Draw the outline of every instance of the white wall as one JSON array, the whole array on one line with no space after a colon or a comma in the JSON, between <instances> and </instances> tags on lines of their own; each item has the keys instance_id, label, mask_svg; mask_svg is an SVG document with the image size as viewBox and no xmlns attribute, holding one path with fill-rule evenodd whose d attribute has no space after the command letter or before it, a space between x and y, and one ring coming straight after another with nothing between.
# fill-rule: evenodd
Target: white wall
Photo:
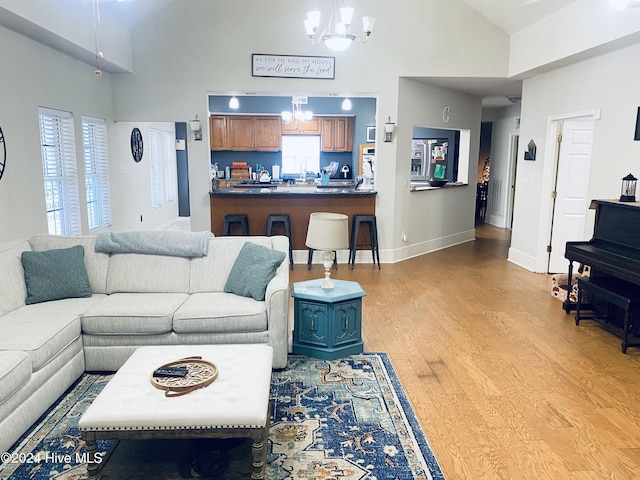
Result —
<instances>
[{"instance_id":1,"label":"white wall","mask_svg":"<svg viewBox=\"0 0 640 480\"><path fill-rule=\"evenodd\" d=\"M7 152L7 162L4 175L0 183L0 241L9 240L47 232L40 140L38 110L40 106L72 112L74 120L83 234L89 233L84 198L81 116L86 115L107 119L108 131L113 230L154 230L170 224L179 216L177 202L158 209L151 209L149 163L147 153L138 165L132 159L130 148L130 135L132 127L138 125L146 139L149 126L174 131L174 123L125 122L113 124L111 83L109 73L99 77L94 76L92 67L6 29L0 27L0 56L3 60L3 70L0 76L0 91L4 92L0 105L0 124L4 134Z\"/></svg>"},{"instance_id":2,"label":"white wall","mask_svg":"<svg viewBox=\"0 0 640 480\"><path fill-rule=\"evenodd\" d=\"M419 118L412 106L430 102L425 98L409 99L401 109L398 102L399 76L466 75L503 76L507 71L508 36L461 3L442 0L413 3L411 16L391 2L376 0L354 3L356 15L371 14L378 18L374 33L366 45L356 44L345 52L336 55L336 78L332 81L251 77L251 53L262 53L334 56L324 46L312 46L302 32L301 22L310 6L285 0L218 2L194 0L188 2L177 2L155 17L152 22L139 26L134 33L134 74L114 77L115 112L116 120L187 121L196 115L207 118L207 92L265 93L274 92L297 92L305 94L356 93L375 95L378 100L377 124L380 132L389 116L397 125L397 141L377 144L377 209L382 256L398 258L392 250L408 247L400 242L400 224L411 224L412 206L400 200L406 193L399 190L398 175L408 174L410 141L414 118ZM190 187L191 220L194 230L209 229L209 160L208 131L203 142L188 140ZM414 231L407 242L423 248L423 244L443 232L432 232L426 229ZM429 88L417 88L415 94L429 96ZM457 226L466 231L473 227L467 221ZM471 203L463 205L465 218L473 218L467 211ZM286 35L273 35L273 31L286 32ZM458 208L454 200L448 208ZM479 100L475 105L479 119ZM479 130L479 122L471 127ZM441 117L439 108L435 115Z\"/></svg>"},{"instance_id":3,"label":"white wall","mask_svg":"<svg viewBox=\"0 0 640 480\"><path fill-rule=\"evenodd\" d=\"M92 67L25 38L9 30L0 27L0 57L2 61L2 73L0 77L0 125L4 133L7 152L7 162L4 175L0 183L0 241L18 238L47 232L40 140L38 110L40 106L72 112L75 122L76 153L78 160L78 174L83 177L81 138L81 114L112 120L112 98L111 85L107 74L98 78L94 76ZM87 230L86 209L82 206L83 230ZM83 196L84 184L82 179L78 188Z\"/></svg>"},{"instance_id":4,"label":"white wall","mask_svg":"<svg viewBox=\"0 0 640 480\"><path fill-rule=\"evenodd\" d=\"M525 81L523 87L520 147L518 158L517 185L513 231L509 259L533 271L544 271L546 255L545 248L548 242L550 229L552 172L549 162L553 162L553 151L548 146L548 136L550 117L576 113L601 112L601 118L595 122L591 175L589 194L590 199L614 199L619 197L622 177L631 172L636 176L640 176L640 142L633 141L637 108L640 103L640 91L637 87L640 77L640 66L637 61L640 55L640 44L553 71ZM533 138L538 147L536 161L523 161L524 145ZM586 230L593 231L593 215L589 212Z\"/></svg>"},{"instance_id":5,"label":"white wall","mask_svg":"<svg viewBox=\"0 0 640 480\"><path fill-rule=\"evenodd\" d=\"M112 192L118 192L112 195L112 229L116 231L131 230L151 230L160 229L173 224L178 216L178 205L177 200L158 208L151 208L151 168L149 156L150 151L148 137L150 128L170 132L175 139L175 124L170 122L115 122L108 131L109 141L110 177ZM140 128L143 139L143 159L139 162L135 162L131 154L130 141L131 132L134 127Z\"/></svg>"},{"instance_id":6,"label":"white wall","mask_svg":"<svg viewBox=\"0 0 640 480\"><path fill-rule=\"evenodd\" d=\"M460 2L442 0L411 3L411 16L392 2L377 0L355 2L356 15L372 14L379 19L368 45L357 44L336 57L336 78L332 81L251 77L251 53L310 55L333 55L321 46L312 46L296 29L309 6L284 0L219 2L194 0L173 2L135 30L133 37L133 73L92 77L93 68L6 29L0 27L0 58L4 59L0 85L4 93L0 110L0 122L6 137L8 156L7 170L0 184L0 240L46 231L36 107L43 106L71 111L77 119L82 114L130 123L187 121L196 115L207 118L207 92L306 93L312 95L336 93L362 93L378 97L378 129L389 117L398 125L394 142L378 144L377 198L383 255L394 261L469 235L476 189L471 187L409 194L404 186L411 130L415 121L437 124L443 100L451 103L454 122L457 108L462 108L462 123L472 128L472 149L478 146L480 101L470 96L410 83L400 78L440 76L495 77L557 65L562 59L549 53L553 36L527 41L528 30L512 36L511 66L509 62L509 37ZM548 192L543 191L547 161L548 116L602 108L602 120L596 123L592 197L616 197L619 193L619 178L634 170L640 144L631 140L638 98L638 44L609 54L525 80L524 84L514 229L510 260L535 271L547 239ZM209 229L209 165L208 132L202 142L188 141L192 222L195 230ZM593 37L576 26L580 42L576 43L568 29L579 21L564 22L563 38L570 37L570 50L560 50L573 58L581 55L580 48L587 48L586 55L633 40L638 9L632 9L623 17L605 20L606 27L619 26L623 36L594 32ZM113 199L135 198L140 183L114 178ZM140 205L116 205L115 225L132 227L130 220ZM522 163L523 147L532 137L538 145L538 161ZM113 139L121 148L111 148L112 153L128 148L128 126ZM413 225L416 207L427 213L427 224ZM2 7L20 11L23 2L14 0L1 0ZM405 226L409 232L407 245L401 242L399 234ZM24 4L34 9L42 2L27 0ZM56 9L68 8L67 3L56 0ZM578 0L599 10L594 0ZM93 22L90 16L77 23L84 25ZM439 213L446 207L450 214L444 217ZM555 25L559 16L545 25Z\"/></svg>"},{"instance_id":7,"label":"white wall","mask_svg":"<svg viewBox=\"0 0 640 480\"><path fill-rule=\"evenodd\" d=\"M462 171L475 172L478 158L481 110L481 100L477 97L407 79L401 79L398 104L403 114L403 128L397 135L397 159L394 178L395 202L390 206L383 206L389 219L388 225L393 225L390 241L394 248L394 261L410 257L474 239L475 201L475 179L470 179L470 185L442 189L411 192L406 182L409 176L413 127L439 128L471 131L470 148L466 156L461 156ZM449 123L443 122L442 111L447 104L450 108L451 118ZM409 242L403 243L400 236L404 230ZM393 211L402 213L394 216Z\"/></svg>"},{"instance_id":8,"label":"white wall","mask_svg":"<svg viewBox=\"0 0 640 480\"><path fill-rule=\"evenodd\" d=\"M114 17L101 0L98 12L100 18L99 29L94 21L92 1L62 0L0 0L0 24L11 25L18 31L25 30L30 38L39 39L48 42L56 48L84 61L95 62L96 41L103 53L102 63L112 65L114 71L123 72L131 70L132 66L130 30L125 22Z\"/></svg>"},{"instance_id":9,"label":"white wall","mask_svg":"<svg viewBox=\"0 0 640 480\"><path fill-rule=\"evenodd\" d=\"M512 35L509 71L509 77L527 73L540 72L591 56L608 52L636 43L640 40L640 8L628 8L624 13L609 7L607 0L577 0L548 18Z\"/></svg>"}]
</instances>

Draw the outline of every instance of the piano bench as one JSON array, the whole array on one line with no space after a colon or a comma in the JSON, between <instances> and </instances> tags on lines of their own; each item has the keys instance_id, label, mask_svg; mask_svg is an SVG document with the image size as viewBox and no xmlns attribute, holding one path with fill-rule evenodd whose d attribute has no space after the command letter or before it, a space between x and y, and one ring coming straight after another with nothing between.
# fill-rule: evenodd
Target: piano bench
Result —
<instances>
[{"instance_id":1,"label":"piano bench","mask_svg":"<svg viewBox=\"0 0 640 480\"><path fill-rule=\"evenodd\" d=\"M609 278L577 277L578 293L575 320L577 326L581 320L589 319L596 321L599 325L622 339L621 347L622 353L626 355L627 347L640 347L640 286L617 278ZM611 314L611 305L620 308L624 313L622 325L614 321ZM585 295L590 296L592 301L585 305ZM591 310L591 315L585 315L583 310ZM594 302L597 298L601 302Z\"/></svg>"}]
</instances>

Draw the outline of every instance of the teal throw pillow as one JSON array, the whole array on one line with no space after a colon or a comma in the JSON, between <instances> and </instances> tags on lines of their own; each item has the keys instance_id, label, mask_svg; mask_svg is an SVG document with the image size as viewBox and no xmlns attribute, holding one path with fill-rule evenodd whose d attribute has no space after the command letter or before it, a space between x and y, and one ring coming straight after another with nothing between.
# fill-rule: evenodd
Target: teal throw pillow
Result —
<instances>
[{"instance_id":1,"label":"teal throw pillow","mask_svg":"<svg viewBox=\"0 0 640 480\"><path fill-rule=\"evenodd\" d=\"M88 297L92 295L88 276L84 260L84 247L79 245L64 249L55 249L43 251L26 251L21 253L21 260L24 270L27 293L26 304L32 304L66 298Z\"/></svg>"},{"instance_id":2,"label":"teal throw pillow","mask_svg":"<svg viewBox=\"0 0 640 480\"><path fill-rule=\"evenodd\" d=\"M249 242L245 242L239 253L237 258L230 272L224 288L225 292L247 297L251 297L258 301L264 301L266 289L268 284L275 275L277 269L281 264L287 255L284 252L272 249Z\"/></svg>"}]
</instances>

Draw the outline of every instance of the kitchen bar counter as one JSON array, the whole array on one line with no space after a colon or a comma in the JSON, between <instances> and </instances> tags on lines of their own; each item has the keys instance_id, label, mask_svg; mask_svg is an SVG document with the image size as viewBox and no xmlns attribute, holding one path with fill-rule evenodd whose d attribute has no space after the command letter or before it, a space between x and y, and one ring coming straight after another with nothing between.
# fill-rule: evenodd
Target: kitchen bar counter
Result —
<instances>
[{"instance_id":1,"label":"kitchen bar counter","mask_svg":"<svg viewBox=\"0 0 640 480\"><path fill-rule=\"evenodd\" d=\"M314 186L285 186L279 185L275 188L268 186L266 188L242 187L223 188L210 192L211 230L216 236L222 236L223 217L228 214L247 214L249 219L249 229L251 235L264 235L266 231L266 219L269 214L288 214L291 220L292 238L292 246L294 250L306 250L305 241L309 217L312 212L322 211L346 214L349 218L349 230L351 226L351 219L354 214L375 214L375 201L377 192L370 190L356 190L352 188L330 187L318 188ZM274 234L283 234L279 224L274 229Z\"/></svg>"}]
</instances>

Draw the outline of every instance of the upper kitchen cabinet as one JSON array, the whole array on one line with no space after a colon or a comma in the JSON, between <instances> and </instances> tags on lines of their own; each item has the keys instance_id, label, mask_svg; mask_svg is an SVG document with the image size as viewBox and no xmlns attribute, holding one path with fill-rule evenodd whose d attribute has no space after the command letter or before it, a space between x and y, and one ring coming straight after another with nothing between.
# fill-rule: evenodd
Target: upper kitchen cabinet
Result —
<instances>
[{"instance_id":1,"label":"upper kitchen cabinet","mask_svg":"<svg viewBox=\"0 0 640 480\"><path fill-rule=\"evenodd\" d=\"M259 151L281 151L281 116L264 116L230 115L228 116L212 116L211 125L211 144L212 150ZM223 117L226 123L226 128L222 129L222 120L217 119ZM213 118L216 118L215 124Z\"/></svg>"},{"instance_id":2,"label":"upper kitchen cabinet","mask_svg":"<svg viewBox=\"0 0 640 480\"><path fill-rule=\"evenodd\" d=\"M254 116L253 121L254 149L264 151L281 151L281 116Z\"/></svg>"},{"instance_id":3,"label":"upper kitchen cabinet","mask_svg":"<svg viewBox=\"0 0 640 480\"><path fill-rule=\"evenodd\" d=\"M321 124L321 150L324 152L351 152L353 149L353 117L321 117L320 126Z\"/></svg>"},{"instance_id":4,"label":"upper kitchen cabinet","mask_svg":"<svg viewBox=\"0 0 640 480\"><path fill-rule=\"evenodd\" d=\"M211 150L228 150L227 136L227 117L223 115L211 115L209 120L210 134L210 146Z\"/></svg>"},{"instance_id":5,"label":"upper kitchen cabinet","mask_svg":"<svg viewBox=\"0 0 640 480\"><path fill-rule=\"evenodd\" d=\"M312 119L304 122L300 129L298 129L298 122L294 120L290 123L282 122L282 134L298 134L317 135L321 135L320 117L313 117Z\"/></svg>"}]
</instances>

